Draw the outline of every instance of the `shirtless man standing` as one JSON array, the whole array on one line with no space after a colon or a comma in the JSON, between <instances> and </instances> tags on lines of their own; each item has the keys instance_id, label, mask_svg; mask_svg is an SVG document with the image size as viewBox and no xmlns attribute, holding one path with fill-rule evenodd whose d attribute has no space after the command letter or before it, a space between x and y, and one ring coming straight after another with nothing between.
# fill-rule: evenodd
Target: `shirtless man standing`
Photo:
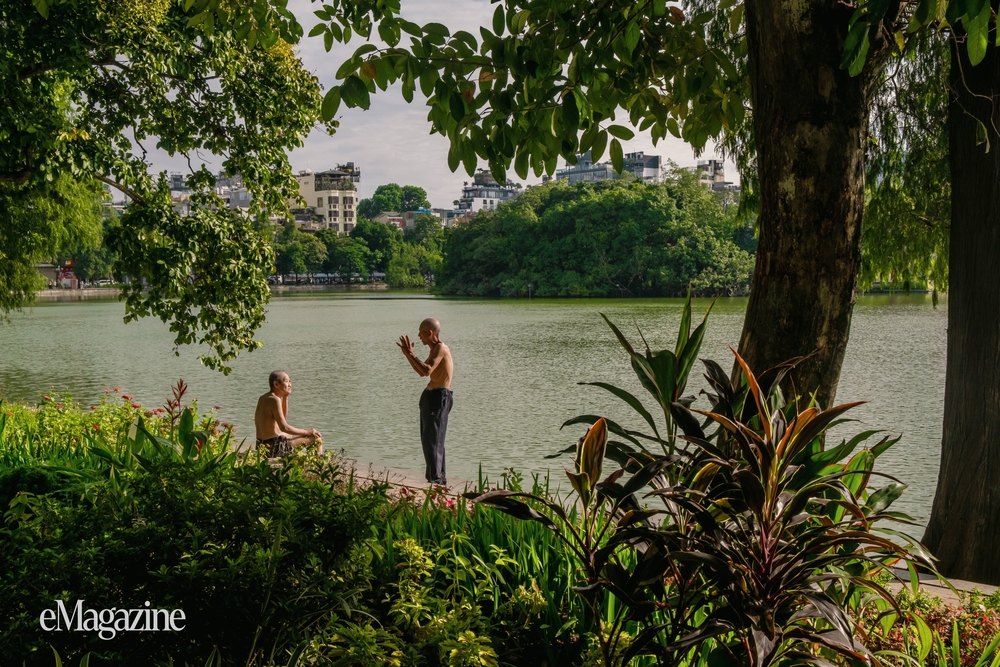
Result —
<instances>
[{"instance_id":1,"label":"shirtless man standing","mask_svg":"<svg viewBox=\"0 0 1000 667\"><path fill-rule=\"evenodd\" d=\"M408 336L401 336L397 344L412 367L419 375L430 379L419 400L421 441L426 464L426 480L432 484L446 485L444 445L448 418L453 402L450 386L453 374L453 359L449 348L440 339L440 323L435 319L429 318L420 323L419 336L422 343L431 349L425 362L416 357L413 344Z\"/></svg>"},{"instance_id":2,"label":"shirtless man standing","mask_svg":"<svg viewBox=\"0 0 1000 667\"><path fill-rule=\"evenodd\" d=\"M270 391L260 396L255 410L256 442L258 447L265 447L269 458L288 455L300 446L314 443L322 435L315 429L299 429L287 423L288 397L292 389L292 382L286 372L278 370L272 372L269 377Z\"/></svg>"}]
</instances>

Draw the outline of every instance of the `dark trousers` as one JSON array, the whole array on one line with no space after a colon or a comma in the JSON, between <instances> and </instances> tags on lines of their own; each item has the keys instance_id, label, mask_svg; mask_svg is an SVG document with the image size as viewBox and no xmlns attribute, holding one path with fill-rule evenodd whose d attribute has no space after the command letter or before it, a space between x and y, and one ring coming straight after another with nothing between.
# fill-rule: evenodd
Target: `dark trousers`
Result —
<instances>
[{"instance_id":1,"label":"dark trousers","mask_svg":"<svg viewBox=\"0 0 1000 667\"><path fill-rule=\"evenodd\" d=\"M450 390L442 388L424 390L419 400L420 416L420 431L422 447L426 464L426 478L428 482L445 485L446 481L444 444L449 414L453 403L453 396Z\"/></svg>"}]
</instances>

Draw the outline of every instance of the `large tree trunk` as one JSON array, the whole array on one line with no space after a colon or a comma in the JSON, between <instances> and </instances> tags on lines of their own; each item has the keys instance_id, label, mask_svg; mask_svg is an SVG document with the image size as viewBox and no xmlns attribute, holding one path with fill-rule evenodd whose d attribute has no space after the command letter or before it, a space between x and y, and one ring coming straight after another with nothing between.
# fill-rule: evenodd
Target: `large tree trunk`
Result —
<instances>
[{"instance_id":1,"label":"large tree trunk","mask_svg":"<svg viewBox=\"0 0 1000 667\"><path fill-rule=\"evenodd\" d=\"M1000 251L1000 104L1000 54L991 35L985 60L972 68L964 44L952 44L949 120L952 209L950 236L947 360L941 466L931 515L923 543L940 559L939 568L944 575L989 584L1000 584L1000 282L996 267Z\"/></svg>"},{"instance_id":2,"label":"large tree trunk","mask_svg":"<svg viewBox=\"0 0 1000 667\"><path fill-rule=\"evenodd\" d=\"M864 202L864 143L867 131L870 81L882 61L874 44L864 73L853 78L840 65L851 7L836 0L783 1L779 0L746 0L746 19L760 194L760 230L754 275L739 351L757 373L793 357L819 351L796 370L795 389L804 397L815 391L821 404L827 407L834 399L848 337L860 259L861 224Z\"/></svg>"}]
</instances>

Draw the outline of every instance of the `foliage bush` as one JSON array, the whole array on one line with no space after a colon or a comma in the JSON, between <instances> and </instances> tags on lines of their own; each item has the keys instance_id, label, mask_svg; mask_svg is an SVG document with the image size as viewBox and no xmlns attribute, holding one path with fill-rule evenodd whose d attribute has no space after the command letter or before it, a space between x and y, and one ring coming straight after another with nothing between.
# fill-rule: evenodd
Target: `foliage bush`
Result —
<instances>
[{"instance_id":1,"label":"foliage bush","mask_svg":"<svg viewBox=\"0 0 1000 667\"><path fill-rule=\"evenodd\" d=\"M680 296L691 286L701 295L740 295L748 293L754 256L735 242L744 240L744 228L735 221L735 206L726 209L690 173L677 169L664 184L616 181L570 185L562 181L534 187L491 214L483 213L469 222L455 227L448 239L438 285L443 294L489 296L526 296L530 282L533 294L541 297L590 296Z\"/></svg>"},{"instance_id":2,"label":"foliage bush","mask_svg":"<svg viewBox=\"0 0 1000 667\"><path fill-rule=\"evenodd\" d=\"M270 664L281 661L358 596L355 584L366 565L364 547L383 497L381 488L344 488L337 469L318 456L273 468L253 455L243 459L229 448L228 430L196 431L191 409L148 419L130 404L106 404L87 414L46 400L36 411L5 407L1 420L11 419L11 428L0 422L1 487L19 491L9 503L0 537L0 653L9 664L51 665L51 644L64 659L77 659L90 652L104 664L132 665L167 659L202 664L213 650L227 664ZM85 600L88 608L141 608L147 600L154 607L184 609L188 624L183 632L122 633L109 643L92 632L43 633L39 628L39 613L59 600ZM112 424L125 422L127 428L108 436ZM75 433L72 446L59 441L68 433ZM215 425L209 416L201 423Z\"/></svg>"}]
</instances>

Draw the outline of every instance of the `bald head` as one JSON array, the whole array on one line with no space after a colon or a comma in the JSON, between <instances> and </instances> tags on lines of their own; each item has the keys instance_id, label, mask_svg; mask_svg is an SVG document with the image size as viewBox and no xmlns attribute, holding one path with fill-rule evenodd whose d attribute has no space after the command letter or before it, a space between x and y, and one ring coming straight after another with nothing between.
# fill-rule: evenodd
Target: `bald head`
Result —
<instances>
[{"instance_id":1,"label":"bald head","mask_svg":"<svg viewBox=\"0 0 1000 667\"><path fill-rule=\"evenodd\" d=\"M421 322L420 326L420 330L425 330L432 333L436 334L440 334L441 328L439 321L434 318L427 318Z\"/></svg>"},{"instance_id":2,"label":"bald head","mask_svg":"<svg viewBox=\"0 0 1000 667\"><path fill-rule=\"evenodd\" d=\"M275 370L270 373L269 378L269 389L273 391L276 383L282 384L288 378L288 374L282 370Z\"/></svg>"}]
</instances>

